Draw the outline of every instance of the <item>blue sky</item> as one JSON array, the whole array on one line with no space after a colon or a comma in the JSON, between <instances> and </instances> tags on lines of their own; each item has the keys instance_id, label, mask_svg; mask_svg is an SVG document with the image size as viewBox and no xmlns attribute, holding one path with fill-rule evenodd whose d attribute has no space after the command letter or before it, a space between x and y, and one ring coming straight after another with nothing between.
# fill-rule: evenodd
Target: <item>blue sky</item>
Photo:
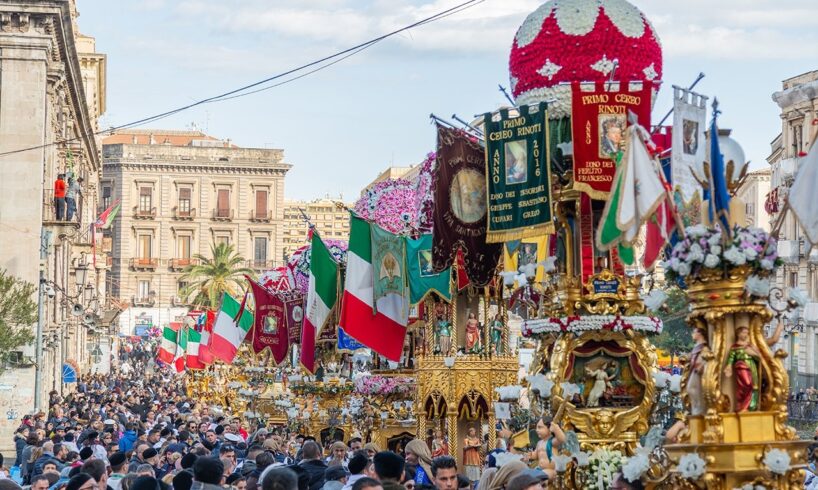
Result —
<instances>
[{"instance_id":1,"label":"blue sky","mask_svg":"<svg viewBox=\"0 0 818 490\"><path fill-rule=\"evenodd\" d=\"M240 146L284 148L286 161L294 165L285 183L287 198L309 199L328 195L353 201L363 187L387 166L416 164L435 146L435 135L427 116L433 112L447 119L453 112L465 118L490 110L505 102L496 85L508 86L508 52L518 26L541 2L537 0L487 0L473 8L383 42L339 64L288 85L243 98L202 106L147 126L182 130L193 124L217 137L231 139ZM101 128L117 125L183 105L271 75L369 39L462 2L454 0L78 0L80 31L97 38L97 50L108 55L108 104ZM696 91L719 98L723 114L719 126L732 128L754 169L766 163L770 142L780 131L779 110L769 96L781 87L781 80L818 67L818 7L814 0L632 0L653 22L664 46L664 86L652 114L655 122L670 109L670 84L687 86L701 70L707 75Z\"/></svg>"}]
</instances>

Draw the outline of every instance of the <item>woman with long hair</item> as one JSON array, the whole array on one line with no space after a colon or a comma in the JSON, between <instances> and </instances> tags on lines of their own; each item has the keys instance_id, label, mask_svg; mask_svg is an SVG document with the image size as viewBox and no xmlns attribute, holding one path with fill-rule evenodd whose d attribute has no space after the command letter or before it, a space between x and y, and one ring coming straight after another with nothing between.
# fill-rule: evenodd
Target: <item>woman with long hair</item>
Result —
<instances>
[{"instance_id":1,"label":"woman with long hair","mask_svg":"<svg viewBox=\"0 0 818 490\"><path fill-rule=\"evenodd\" d=\"M407 463L418 466L414 480L416 485L432 485L431 463L432 459L430 450L426 443L419 439L414 439L406 445L405 452L405 458Z\"/></svg>"}]
</instances>

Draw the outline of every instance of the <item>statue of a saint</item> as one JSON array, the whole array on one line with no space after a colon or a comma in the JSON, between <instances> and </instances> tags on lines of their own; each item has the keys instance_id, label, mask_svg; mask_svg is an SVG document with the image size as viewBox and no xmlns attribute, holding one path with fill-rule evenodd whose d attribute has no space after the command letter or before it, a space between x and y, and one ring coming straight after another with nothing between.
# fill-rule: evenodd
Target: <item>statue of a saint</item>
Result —
<instances>
[{"instance_id":1,"label":"statue of a saint","mask_svg":"<svg viewBox=\"0 0 818 490\"><path fill-rule=\"evenodd\" d=\"M442 303L438 303L435 308L435 312L437 316L437 326L435 324L437 336L437 345L440 350L440 354L444 356L448 356L452 348L452 325L449 321L449 317L446 314L446 308Z\"/></svg>"},{"instance_id":2,"label":"statue of a saint","mask_svg":"<svg viewBox=\"0 0 818 490\"><path fill-rule=\"evenodd\" d=\"M500 356L503 352L503 341L502 337L503 327L502 315L499 313L497 313L492 323L490 332L491 336L491 343L494 350L494 354Z\"/></svg>"},{"instance_id":3,"label":"statue of a saint","mask_svg":"<svg viewBox=\"0 0 818 490\"><path fill-rule=\"evenodd\" d=\"M586 367L586 375L594 379L594 383L588 396L587 407L595 407L599 406L599 401L603 396L609 385L609 382L614 379L614 375L610 375L606 369L609 368L608 363L606 363L595 369L590 369ZM616 364L616 361L611 361L611 363Z\"/></svg>"},{"instance_id":4,"label":"statue of a saint","mask_svg":"<svg viewBox=\"0 0 818 490\"><path fill-rule=\"evenodd\" d=\"M435 436L432 442L432 457L435 458L439 456L448 455L449 453L449 447L447 442L443 435L442 430L438 429L435 432Z\"/></svg>"},{"instance_id":5,"label":"statue of a saint","mask_svg":"<svg viewBox=\"0 0 818 490\"><path fill-rule=\"evenodd\" d=\"M467 353L473 353L480 347L480 329L479 322L474 313L469 313L466 328L466 342L465 349Z\"/></svg>"},{"instance_id":6,"label":"statue of a saint","mask_svg":"<svg viewBox=\"0 0 818 490\"><path fill-rule=\"evenodd\" d=\"M690 403L690 415L695 416L704 415L706 410L704 396L702 389L702 374L705 366L705 362L702 355L708 348L707 343L707 334L705 330L701 328L694 328L692 334L692 338L695 344L693 349L690 354L689 369L689 374L686 385Z\"/></svg>"},{"instance_id":7,"label":"statue of a saint","mask_svg":"<svg viewBox=\"0 0 818 490\"><path fill-rule=\"evenodd\" d=\"M468 430L467 435L464 440L463 458L465 470L465 475L470 481L474 482L479 481L481 474L482 460L480 454L480 449L482 445L480 437L478 435L476 427L471 426Z\"/></svg>"},{"instance_id":8,"label":"statue of a saint","mask_svg":"<svg viewBox=\"0 0 818 490\"><path fill-rule=\"evenodd\" d=\"M738 412L759 410L760 394L760 371L759 371L761 355L757 347L751 344L749 327L743 325L736 328L736 339L729 351L724 370L725 377L734 378L735 392L735 411ZM765 341L771 347L779 340L783 327L783 323L779 323L773 335Z\"/></svg>"}]
</instances>

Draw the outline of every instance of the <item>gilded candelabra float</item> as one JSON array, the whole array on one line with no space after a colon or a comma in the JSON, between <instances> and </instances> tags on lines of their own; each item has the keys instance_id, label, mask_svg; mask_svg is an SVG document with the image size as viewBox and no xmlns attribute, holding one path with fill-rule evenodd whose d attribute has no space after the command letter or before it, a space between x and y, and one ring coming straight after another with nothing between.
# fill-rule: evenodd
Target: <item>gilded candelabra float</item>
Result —
<instances>
[{"instance_id":1,"label":"gilded candelabra float","mask_svg":"<svg viewBox=\"0 0 818 490\"><path fill-rule=\"evenodd\" d=\"M512 349L509 341L508 316L498 288L468 286L452 296L452 302L448 303L436 295L431 295L425 302L426 319L424 334L424 346L419 353L416 366L417 388L416 402L417 434L429 444L434 455L449 454L456 458L471 479L478 479L483 453L483 436L488 435L488 448L493 448L496 442L494 402L497 388L516 383L518 365L516 349Z\"/></svg>"}]
</instances>

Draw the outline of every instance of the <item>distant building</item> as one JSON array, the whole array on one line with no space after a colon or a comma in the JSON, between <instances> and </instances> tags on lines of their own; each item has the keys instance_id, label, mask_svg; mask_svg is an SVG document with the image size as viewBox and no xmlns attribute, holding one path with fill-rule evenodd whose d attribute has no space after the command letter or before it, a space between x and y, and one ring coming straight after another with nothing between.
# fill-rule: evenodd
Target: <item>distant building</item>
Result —
<instances>
[{"instance_id":1,"label":"distant building","mask_svg":"<svg viewBox=\"0 0 818 490\"><path fill-rule=\"evenodd\" d=\"M748 173L745 181L736 194L745 204L746 225L761 228L769 232L770 230L770 216L765 207L765 203L770 190L770 182L772 172L770 168L759 169Z\"/></svg>"},{"instance_id":2,"label":"distant building","mask_svg":"<svg viewBox=\"0 0 818 490\"><path fill-rule=\"evenodd\" d=\"M106 55L96 52L94 38L79 34L75 1L1 0L0 5L0 154L0 184L0 266L12 275L35 285L41 284L43 294L31 298L42 303L41 350L34 344L8 353L9 364L0 377L0 394L4 415L0 421L0 449L5 453L12 444L11 434L23 415L38 410L48 411L48 391L64 391L63 365L76 365L82 373L107 371L110 366L108 324L116 316L116 310L110 310L105 289L107 260L101 250L93 244L90 226L96 218L101 166L96 138L97 120L105 110ZM83 179L81 194L76 195L76 213L70 221L56 215L54 188L59 173Z\"/></svg>"},{"instance_id":3,"label":"distant building","mask_svg":"<svg viewBox=\"0 0 818 490\"><path fill-rule=\"evenodd\" d=\"M102 208L121 199L121 212L110 233L113 243L113 257L111 273L111 293L131 305L120 319L120 332L132 335L152 326L163 326L185 314L188 309L179 292L186 286L180 279L186 267L197 262L196 254L211 258L211 245L221 243L233 244L237 252L246 259L246 266L260 272L281 264L284 233L284 179L291 165L284 163L283 149L242 148L197 131L143 130L125 130L105 138L103 144Z\"/></svg>"},{"instance_id":4,"label":"distant building","mask_svg":"<svg viewBox=\"0 0 818 490\"><path fill-rule=\"evenodd\" d=\"M285 200L284 205L284 223L283 254L288 257L296 250L307 243L308 227L305 216L309 218L310 222L316 227L323 239L349 240L349 211L344 208L350 206L339 201L326 198L308 201Z\"/></svg>"},{"instance_id":5,"label":"distant building","mask_svg":"<svg viewBox=\"0 0 818 490\"><path fill-rule=\"evenodd\" d=\"M376 184L391 179L404 179L412 181L412 180L417 178L417 175L420 169L420 165L401 167L391 166L383 171L372 181L363 188L360 195L363 195L372 187Z\"/></svg>"},{"instance_id":6,"label":"distant building","mask_svg":"<svg viewBox=\"0 0 818 490\"><path fill-rule=\"evenodd\" d=\"M785 296L791 288L801 288L809 294L811 301L800 314L786 321L787 328L795 331L782 340L779 346L791 354L785 361L791 370L791 389L798 389L816 385L818 378L818 307L818 249L811 250L791 212L787 214L778 236L779 242L778 251L786 264L778 270L774 285L784 290ZM767 158L771 171L770 192L765 204L771 212L771 222L777 220L783 208L784 200L808 150L809 143L815 139L818 130L818 70L784 80L782 91L773 94L773 99L781 109L782 132L772 141L771 155Z\"/></svg>"}]
</instances>

